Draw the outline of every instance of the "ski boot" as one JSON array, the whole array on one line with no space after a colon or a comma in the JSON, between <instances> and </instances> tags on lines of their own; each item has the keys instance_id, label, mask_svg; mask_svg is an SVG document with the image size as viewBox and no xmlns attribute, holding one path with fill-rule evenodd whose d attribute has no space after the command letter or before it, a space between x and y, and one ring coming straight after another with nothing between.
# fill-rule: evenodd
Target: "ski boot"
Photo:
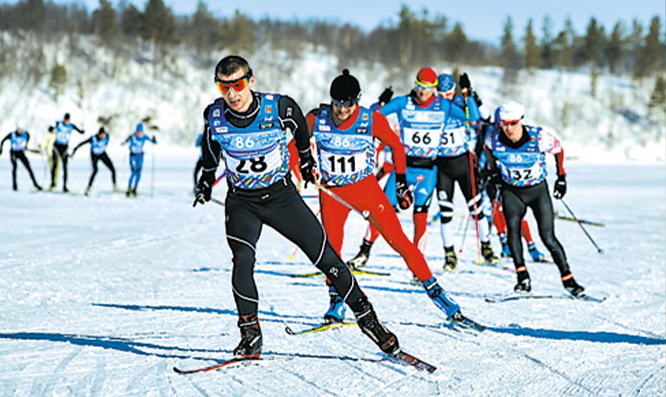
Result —
<instances>
[{"instance_id":1,"label":"ski boot","mask_svg":"<svg viewBox=\"0 0 666 397\"><path fill-rule=\"evenodd\" d=\"M343 321L346 310L345 304L343 300L334 288L333 286L329 286L330 305L323 317L325 323L338 323Z\"/></svg>"},{"instance_id":2,"label":"ski boot","mask_svg":"<svg viewBox=\"0 0 666 397\"><path fill-rule=\"evenodd\" d=\"M454 247L453 246L451 247L444 247L445 253L445 263L443 267L444 270L453 271L456 269L457 265L457 259Z\"/></svg>"},{"instance_id":3,"label":"ski boot","mask_svg":"<svg viewBox=\"0 0 666 397\"><path fill-rule=\"evenodd\" d=\"M54 190L56 186L53 184L49 187L49 191L54 191Z\"/></svg>"},{"instance_id":4,"label":"ski boot","mask_svg":"<svg viewBox=\"0 0 666 397\"><path fill-rule=\"evenodd\" d=\"M528 243L528 251L534 262L544 262L546 259L544 254L543 254L538 250L534 241Z\"/></svg>"},{"instance_id":5,"label":"ski boot","mask_svg":"<svg viewBox=\"0 0 666 397\"><path fill-rule=\"evenodd\" d=\"M33 186L39 191L43 191L43 189L40 185L36 184Z\"/></svg>"},{"instance_id":6,"label":"ski boot","mask_svg":"<svg viewBox=\"0 0 666 397\"><path fill-rule=\"evenodd\" d=\"M452 318L460 309L459 305L450 297L438 283L434 276L428 280L421 283L425 289L428 295L436 306L446 314L447 318Z\"/></svg>"},{"instance_id":7,"label":"ski boot","mask_svg":"<svg viewBox=\"0 0 666 397\"><path fill-rule=\"evenodd\" d=\"M397 337L390 331L378 320L375 312L371 304L364 295L360 302L360 309L358 312L354 312L359 327L363 333L367 336L385 353L389 355L397 354L400 351L399 344Z\"/></svg>"},{"instance_id":8,"label":"ski boot","mask_svg":"<svg viewBox=\"0 0 666 397\"><path fill-rule=\"evenodd\" d=\"M577 298L584 296L584 287L580 286L574 279L572 274L570 273L562 278L563 285L566 290L573 296Z\"/></svg>"},{"instance_id":9,"label":"ski boot","mask_svg":"<svg viewBox=\"0 0 666 397\"><path fill-rule=\"evenodd\" d=\"M503 258L507 258L511 257L511 253L508 244L506 235L503 234L499 236L499 239L502 247L501 254L500 256Z\"/></svg>"},{"instance_id":10,"label":"ski boot","mask_svg":"<svg viewBox=\"0 0 666 397\"><path fill-rule=\"evenodd\" d=\"M63 187L63 193L70 193L70 191L67 187Z\"/></svg>"},{"instance_id":11,"label":"ski boot","mask_svg":"<svg viewBox=\"0 0 666 397\"><path fill-rule=\"evenodd\" d=\"M370 254L370 250L373 244L374 243L364 239L361 246L359 253L352 259L347 262L348 266L353 269L358 269L366 266Z\"/></svg>"},{"instance_id":12,"label":"ski boot","mask_svg":"<svg viewBox=\"0 0 666 397\"><path fill-rule=\"evenodd\" d=\"M241 340L238 346L234 349L233 353L234 357L241 358L259 358L262 346L262 335L260 330L258 316L250 314L249 315L241 316L238 322L241 334Z\"/></svg>"},{"instance_id":13,"label":"ski boot","mask_svg":"<svg viewBox=\"0 0 666 397\"><path fill-rule=\"evenodd\" d=\"M514 292L519 293L527 293L531 292L531 282L529 274L524 266L520 268L516 269L517 279L517 283L514 287Z\"/></svg>"},{"instance_id":14,"label":"ski boot","mask_svg":"<svg viewBox=\"0 0 666 397\"><path fill-rule=\"evenodd\" d=\"M482 255L485 260L488 264L493 265L497 264L499 262L499 258L497 258L494 254L490 241L484 242L482 240L481 245L481 249Z\"/></svg>"},{"instance_id":15,"label":"ski boot","mask_svg":"<svg viewBox=\"0 0 666 397\"><path fill-rule=\"evenodd\" d=\"M85 196L89 196L91 189L91 188L92 187L88 186L85 191L84 194Z\"/></svg>"}]
</instances>

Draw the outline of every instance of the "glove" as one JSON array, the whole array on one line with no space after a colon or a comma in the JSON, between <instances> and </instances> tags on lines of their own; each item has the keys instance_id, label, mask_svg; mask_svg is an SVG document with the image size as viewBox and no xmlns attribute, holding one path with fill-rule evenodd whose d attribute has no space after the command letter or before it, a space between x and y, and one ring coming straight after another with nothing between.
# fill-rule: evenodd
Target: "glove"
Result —
<instances>
[{"instance_id":1,"label":"glove","mask_svg":"<svg viewBox=\"0 0 666 397\"><path fill-rule=\"evenodd\" d=\"M498 196L501 190L501 180L502 182L501 175L495 172L493 173L489 173L486 177L486 190L491 200L495 200Z\"/></svg>"},{"instance_id":2,"label":"glove","mask_svg":"<svg viewBox=\"0 0 666 397\"><path fill-rule=\"evenodd\" d=\"M407 209L412 205L414 201L414 197L412 192L407 185L406 178L405 174L396 174L396 193L399 207L403 210Z\"/></svg>"},{"instance_id":3,"label":"glove","mask_svg":"<svg viewBox=\"0 0 666 397\"><path fill-rule=\"evenodd\" d=\"M215 173L212 171L204 171L201 176L195 189L194 193L195 197L193 205L194 208L198 204L202 204L202 205L211 200L212 190L213 183L215 182Z\"/></svg>"},{"instance_id":4,"label":"glove","mask_svg":"<svg viewBox=\"0 0 666 397\"><path fill-rule=\"evenodd\" d=\"M379 97L379 101L380 105L384 105L390 101L393 95L392 87L387 87L382 93Z\"/></svg>"},{"instance_id":5,"label":"glove","mask_svg":"<svg viewBox=\"0 0 666 397\"><path fill-rule=\"evenodd\" d=\"M566 181L566 175L558 175L557 181L555 183L553 195L555 199L562 199L566 193L567 188Z\"/></svg>"},{"instance_id":6,"label":"glove","mask_svg":"<svg viewBox=\"0 0 666 397\"><path fill-rule=\"evenodd\" d=\"M470 90L471 88L471 83L467 74L468 73L463 73L459 78L459 85L462 91L463 90Z\"/></svg>"},{"instance_id":7,"label":"glove","mask_svg":"<svg viewBox=\"0 0 666 397\"><path fill-rule=\"evenodd\" d=\"M301 175L304 181L304 187L307 188L307 184L310 183L314 184L318 183L319 177L318 173L315 167L315 162L312 156L309 150L301 155L300 164L300 169Z\"/></svg>"},{"instance_id":8,"label":"glove","mask_svg":"<svg viewBox=\"0 0 666 397\"><path fill-rule=\"evenodd\" d=\"M481 107L483 103L481 99L477 93L476 91L472 91L472 96L477 104L478 107Z\"/></svg>"}]
</instances>

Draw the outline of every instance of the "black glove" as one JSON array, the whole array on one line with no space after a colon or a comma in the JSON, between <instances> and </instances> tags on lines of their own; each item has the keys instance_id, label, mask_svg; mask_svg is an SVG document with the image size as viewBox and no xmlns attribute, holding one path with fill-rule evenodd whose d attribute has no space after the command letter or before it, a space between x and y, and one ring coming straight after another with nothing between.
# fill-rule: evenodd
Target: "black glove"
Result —
<instances>
[{"instance_id":1,"label":"black glove","mask_svg":"<svg viewBox=\"0 0 666 397\"><path fill-rule=\"evenodd\" d=\"M467 74L468 73L463 73L459 78L459 85L462 91L463 90L470 90L471 88L471 83Z\"/></svg>"},{"instance_id":2,"label":"black glove","mask_svg":"<svg viewBox=\"0 0 666 397\"><path fill-rule=\"evenodd\" d=\"M195 207L198 203L202 205L211 200L212 190L213 185L215 181L215 172L211 171L204 171L201 176L195 189L194 193L195 197L193 207Z\"/></svg>"},{"instance_id":3,"label":"black glove","mask_svg":"<svg viewBox=\"0 0 666 397\"><path fill-rule=\"evenodd\" d=\"M562 199L566 193L567 188L566 181L566 175L558 175L557 181L555 183L553 195L555 199Z\"/></svg>"},{"instance_id":4,"label":"black glove","mask_svg":"<svg viewBox=\"0 0 666 397\"><path fill-rule=\"evenodd\" d=\"M310 149L306 152L301 154L300 159L300 170L302 178L305 182L304 187L307 188L307 184L310 183L314 184L318 183L319 176L315 166L316 165L314 159L311 154Z\"/></svg>"},{"instance_id":5,"label":"black glove","mask_svg":"<svg viewBox=\"0 0 666 397\"><path fill-rule=\"evenodd\" d=\"M391 86L387 88L386 88L379 97L379 101L380 105L384 105L390 101L393 95L392 87Z\"/></svg>"},{"instance_id":6,"label":"black glove","mask_svg":"<svg viewBox=\"0 0 666 397\"><path fill-rule=\"evenodd\" d=\"M412 205L414 201L414 197L412 192L409 188L406 181L406 174L396 174L396 193L399 207L403 210L407 209Z\"/></svg>"},{"instance_id":7,"label":"black glove","mask_svg":"<svg viewBox=\"0 0 666 397\"><path fill-rule=\"evenodd\" d=\"M472 91L472 96L474 99L478 107L482 106L483 103L481 99L477 93L476 91Z\"/></svg>"},{"instance_id":8,"label":"black glove","mask_svg":"<svg viewBox=\"0 0 666 397\"><path fill-rule=\"evenodd\" d=\"M501 190L501 183L502 179L499 173L493 172L495 173L489 173L486 177L487 182L486 183L486 190L491 200L497 199L499 194Z\"/></svg>"}]
</instances>

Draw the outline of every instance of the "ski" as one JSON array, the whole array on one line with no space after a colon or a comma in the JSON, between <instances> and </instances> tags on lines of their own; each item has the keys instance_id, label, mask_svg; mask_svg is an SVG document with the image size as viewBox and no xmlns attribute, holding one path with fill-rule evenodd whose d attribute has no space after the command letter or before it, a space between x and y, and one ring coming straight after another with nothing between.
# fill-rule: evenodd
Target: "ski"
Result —
<instances>
[{"instance_id":1,"label":"ski","mask_svg":"<svg viewBox=\"0 0 666 397\"><path fill-rule=\"evenodd\" d=\"M343 327L353 325L357 325L357 322L353 321L354 322L335 322L327 323L312 327L305 328L297 331L294 330L288 326L285 326L285 330L287 334L292 335L302 335L340 328Z\"/></svg>"},{"instance_id":2,"label":"ski","mask_svg":"<svg viewBox=\"0 0 666 397\"><path fill-rule=\"evenodd\" d=\"M175 366L173 368L174 372L180 374L190 374L213 371L223 369L228 369L240 367L244 367L254 365L259 365L268 361L275 360L279 358L230 358L232 359L225 360L209 366L185 370Z\"/></svg>"},{"instance_id":3,"label":"ski","mask_svg":"<svg viewBox=\"0 0 666 397\"><path fill-rule=\"evenodd\" d=\"M605 224L582 219L578 218L578 219L565 215L562 214L556 211L554 212L556 219L570 221L575 222L579 222L583 224L600 227L605 227Z\"/></svg>"},{"instance_id":4,"label":"ski","mask_svg":"<svg viewBox=\"0 0 666 397\"><path fill-rule=\"evenodd\" d=\"M602 297L600 298L592 296L585 294L583 294L576 297L571 295L566 296L571 299L578 300L593 302L599 303L603 302L608 298L606 297Z\"/></svg>"},{"instance_id":5,"label":"ski","mask_svg":"<svg viewBox=\"0 0 666 397\"><path fill-rule=\"evenodd\" d=\"M534 299L551 299L556 298L556 296L548 294L519 293L510 293L512 294L496 297L486 297L484 301L491 303L495 303L511 301L519 300Z\"/></svg>"},{"instance_id":6,"label":"ski","mask_svg":"<svg viewBox=\"0 0 666 397\"><path fill-rule=\"evenodd\" d=\"M404 351L400 350L400 351L392 355L388 355L389 358L412 366L418 370L425 371L432 373L436 371L436 367Z\"/></svg>"},{"instance_id":7,"label":"ski","mask_svg":"<svg viewBox=\"0 0 666 397\"><path fill-rule=\"evenodd\" d=\"M486 330L486 326L483 325L465 316L459 311L454 314L452 318L447 319L447 322L455 327L460 327L460 328L472 330L478 332L482 332Z\"/></svg>"},{"instance_id":8,"label":"ski","mask_svg":"<svg viewBox=\"0 0 666 397\"><path fill-rule=\"evenodd\" d=\"M537 299L564 299L579 300L599 303L604 302L607 298L605 297L599 298L584 294L577 297L568 294L564 295L538 294L526 293L513 293L508 295L497 297L487 297L483 300L490 303L498 303L503 302L520 300Z\"/></svg>"},{"instance_id":9,"label":"ski","mask_svg":"<svg viewBox=\"0 0 666 397\"><path fill-rule=\"evenodd\" d=\"M390 276L391 274L387 272L377 272L373 271L356 269L352 269L352 273L355 275L379 276ZM325 275L321 272L312 272L310 273L306 273L296 274L290 275L290 277L297 278L320 277Z\"/></svg>"}]
</instances>

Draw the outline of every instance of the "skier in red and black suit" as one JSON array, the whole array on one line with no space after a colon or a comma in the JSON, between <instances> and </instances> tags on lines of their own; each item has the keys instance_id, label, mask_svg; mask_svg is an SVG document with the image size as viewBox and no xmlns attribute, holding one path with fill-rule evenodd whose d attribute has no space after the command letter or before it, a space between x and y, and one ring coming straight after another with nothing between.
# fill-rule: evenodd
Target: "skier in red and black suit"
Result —
<instances>
[{"instance_id":1,"label":"skier in red and black suit","mask_svg":"<svg viewBox=\"0 0 666 397\"><path fill-rule=\"evenodd\" d=\"M307 114L308 126L315 138L322 183L335 195L361 213L367 213L371 224L375 226L390 246L402 256L410 270L421 283L436 306L446 313L447 318L460 319L462 315L458 304L449 297L432 274L423 255L415 244L411 242L405 234L391 203L382 189L373 173L376 163L374 138L379 139L391 149L395 166L395 196L401 208L408 209L413 202L413 195L408 187L406 175L406 157L404 147L400 139L392 130L385 116L358 105L361 95L361 88L358 80L345 69L342 74L334 79L330 87L331 105L325 104ZM333 247L339 255L343 244L344 227L351 208L324 192L320 196L322 222ZM329 283L330 307L324 316L326 321L342 321L345 309L341 298Z\"/></svg>"},{"instance_id":2,"label":"skier in red and black suit","mask_svg":"<svg viewBox=\"0 0 666 397\"><path fill-rule=\"evenodd\" d=\"M195 204L209 202L217 168L222 157L226 165L228 189L225 203L226 221L225 226L227 242L233 254L232 289L239 317L238 323L241 333L241 341L234 351L236 357L257 357L261 354L262 336L257 315L259 298L253 272L256 258L256 246L264 225L269 226L298 246L302 251L332 282L336 291L352 309L363 333L367 335L387 354L399 353L398 338L380 323L372 306L350 270L337 254L326 237L323 227L298 193L289 175L288 137L293 133L300 158L300 169L304 179L310 182L314 181L313 171L315 163L311 153L308 129L302 111L293 99L277 94L260 93L251 91L256 79L246 59L233 55L221 59L215 70L215 82L222 95L204 110L205 129L201 145L204 169L195 191Z\"/></svg>"}]
</instances>

